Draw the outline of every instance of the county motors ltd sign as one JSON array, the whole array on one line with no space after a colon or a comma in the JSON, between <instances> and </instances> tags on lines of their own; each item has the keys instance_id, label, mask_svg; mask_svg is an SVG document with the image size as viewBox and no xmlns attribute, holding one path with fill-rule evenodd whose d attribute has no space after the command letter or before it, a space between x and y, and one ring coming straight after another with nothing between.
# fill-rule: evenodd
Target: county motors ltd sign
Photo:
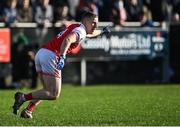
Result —
<instances>
[{"instance_id":1,"label":"county motors ltd sign","mask_svg":"<svg viewBox=\"0 0 180 127\"><path fill-rule=\"evenodd\" d=\"M168 46L167 45L167 33L164 31L139 31L135 32L127 31L122 31L120 32L113 32L108 36L104 36L97 38L92 39L88 39L82 43L81 48L82 49L78 55L79 56L77 57L90 59L97 58L125 59L129 59L148 58L152 59L154 58L167 55Z\"/></svg>"}]
</instances>

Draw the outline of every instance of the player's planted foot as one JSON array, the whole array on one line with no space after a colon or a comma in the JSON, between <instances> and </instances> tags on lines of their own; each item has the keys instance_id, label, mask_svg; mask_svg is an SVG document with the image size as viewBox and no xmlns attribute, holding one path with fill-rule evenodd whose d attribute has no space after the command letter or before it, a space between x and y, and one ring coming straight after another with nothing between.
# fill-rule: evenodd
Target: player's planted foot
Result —
<instances>
[{"instance_id":1,"label":"player's planted foot","mask_svg":"<svg viewBox=\"0 0 180 127\"><path fill-rule=\"evenodd\" d=\"M33 118L32 113L33 112L31 112L26 109L24 109L21 113L21 117L24 118Z\"/></svg>"},{"instance_id":2,"label":"player's planted foot","mask_svg":"<svg viewBox=\"0 0 180 127\"><path fill-rule=\"evenodd\" d=\"M18 113L18 111L22 104L25 102L23 98L23 93L19 92L17 92L14 97L15 101L13 107L13 113L17 115Z\"/></svg>"}]
</instances>

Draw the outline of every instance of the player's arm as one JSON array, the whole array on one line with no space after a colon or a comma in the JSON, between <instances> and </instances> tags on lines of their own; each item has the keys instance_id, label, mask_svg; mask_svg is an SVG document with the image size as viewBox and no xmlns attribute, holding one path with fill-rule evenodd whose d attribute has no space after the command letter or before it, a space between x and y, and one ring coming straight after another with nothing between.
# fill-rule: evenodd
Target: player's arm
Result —
<instances>
[{"instance_id":1,"label":"player's arm","mask_svg":"<svg viewBox=\"0 0 180 127\"><path fill-rule=\"evenodd\" d=\"M104 27L102 30L95 29L97 30L93 30L95 31L91 34L87 34L86 37L90 38L94 38L100 36L104 34L106 34L110 33L110 31L109 26Z\"/></svg>"},{"instance_id":2,"label":"player's arm","mask_svg":"<svg viewBox=\"0 0 180 127\"><path fill-rule=\"evenodd\" d=\"M64 40L62 43L61 47L60 48L61 54L59 55L64 55L65 56L67 51L71 44L72 43L76 42L78 37L76 36L78 36L77 33L73 32L71 32Z\"/></svg>"},{"instance_id":3,"label":"player's arm","mask_svg":"<svg viewBox=\"0 0 180 127\"><path fill-rule=\"evenodd\" d=\"M60 57L59 61L57 65L57 68L60 70L62 70L64 66L66 57L66 53L71 44L72 43L76 42L78 37L76 36L78 36L77 33L73 32L71 33L66 37L62 43L62 44L60 48L61 54L60 52Z\"/></svg>"},{"instance_id":4,"label":"player's arm","mask_svg":"<svg viewBox=\"0 0 180 127\"><path fill-rule=\"evenodd\" d=\"M93 30L95 31L91 34L87 34L86 37L90 38L94 38L100 36L102 31L103 30Z\"/></svg>"}]
</instances>

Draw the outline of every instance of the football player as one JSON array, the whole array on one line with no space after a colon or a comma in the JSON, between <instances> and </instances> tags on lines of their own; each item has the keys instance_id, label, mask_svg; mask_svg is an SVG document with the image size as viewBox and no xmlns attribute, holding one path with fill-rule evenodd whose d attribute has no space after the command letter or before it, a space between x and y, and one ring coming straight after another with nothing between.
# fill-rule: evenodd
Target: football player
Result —
<instances>
[{"instance_id":1,"label":"football player","mask_svg":"<svg viewBox=\"0 0 180 127\"><path fill-rule=\"evenodd\" d=\"M37 91L29 93L24 94L26 93L19 92L15 93L14 97L15 101L13 107L13 113L18 115L18 111L23 103L27 101L30 101L28 106L21 113L21 117L26 118L32 118L32 113L36 106L43 100L55 100L59 97L61 89L61 71L65 65L66 55L81 44L82 41L87 37L95 37L100 35L104 33L108 33L110 28L106 27L102 29L104 30L96 30L98 21L98 16L94 14L91 12L87 12L82 16L82 20L81 23L78 23L72 24L66 28L63 32L60 33L55 37L47 43L43 45L37 53L35 57L35 62L36 70L38 73L43 84L43 88Z\"/></svg>"}]
</instances>

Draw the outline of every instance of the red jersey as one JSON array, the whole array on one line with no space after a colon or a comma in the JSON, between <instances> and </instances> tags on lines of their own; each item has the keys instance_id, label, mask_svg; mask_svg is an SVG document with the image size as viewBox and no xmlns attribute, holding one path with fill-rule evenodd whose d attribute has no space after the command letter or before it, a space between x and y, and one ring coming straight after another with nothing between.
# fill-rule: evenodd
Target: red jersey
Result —
<instances>
[{"instance_id":1,"label":"red jersey","mask_svg":"<svg viewBox=\"0 0 180 127\"><path fill-rule=\"evenodd\" d=\"M45 48L52 51L56 53L57 56L61 55L60 54L60 48L62 44L62 43L64 40L69 34L69 33L74 32L76 32L78 36L78 38L76 42L71 44L67 52L65 53L67 54L69 53L78 46L83 39L85 39L86 35L85 26L82 24L73 24L69 26L65 29L65 30L61 32L55 37L46 44L43 45L42 48Z\"/></svg>"}]
</instances>

